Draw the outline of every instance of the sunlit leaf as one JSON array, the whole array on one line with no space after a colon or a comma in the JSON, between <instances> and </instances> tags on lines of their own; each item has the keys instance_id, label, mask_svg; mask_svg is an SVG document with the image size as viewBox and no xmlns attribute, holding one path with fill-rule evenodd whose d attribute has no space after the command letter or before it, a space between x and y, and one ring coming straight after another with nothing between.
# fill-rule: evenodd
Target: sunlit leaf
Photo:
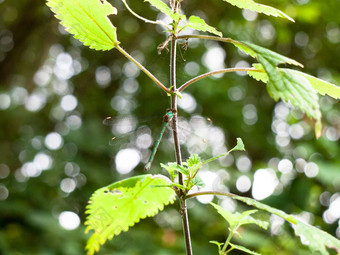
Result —
<instances>
[{"instance_id":1,"label":"sunlit leaf","mask_svg":"<svg viewBox=\"0 0 340 255\"><path fill-rule=\"evenodd\" d=\"M55 14L56 18L61 19L61 24L65 27L67 31L74 35L75 38L79 40L85 45L97 50L110 50L119 44L116 33L116 29L109 20L107 16L111 14L117 14L117 9L105 0L94 0L90 1L86 0L48 0L47 4Z\"/></svg>"},{"instance_id":2,"label":"sunlit leaf","mask_svg":"<svg viewBox=\"0 0 340 255\"><path fill-rule=\"evenodd\" d=\"M268 76L267 88L268 92L272 98L277 101L277 100L281 99L286 102L290 102L294 106L305 112L310 117L315 119L320 123L321 114L318 101L318 97L316 92L308 80L304 77L300 75L295 75L282 69L277 67L280 64L290 64L299 66L303 66L296 61L264 48L247 42L242 42L251 48L256 54L256 58L262 65Z\"/></svg>"},{"instance_id":3,"label":"sunlit leaf","mask_svg":"<svg viewBox=\"0 0 340 255\"><path fill-rule=\"evenodd\" d=\"M143 1L148 2L157 9L161 12L170 17L174 20L177 20L182 16L176 13L173 13L173 12L168 5L161 0L145 0Z\"/></svg>"},{"instance_id":4,"label":"sunlit leaf","mask_svg":"<svg viewBox=\"0 0 340 255\"><path fill-rule=\"evenodd\" d=\"M247 72L249 76L250 76L256 80L261 82L266 83L268 82L269 78L262 65L257 63L256 63L252 66L256 69L253 71L249 71Z\"/></svg>"},{"instance_id":5,"label":"sunlit leaf","mask_svg":"<svg viewBox=\"0 0 340 255\"><path fill-rule=\"evenodd\" d=\"M188 23L187 22L186 26L198 31L207 32L217 35L221 37L223 36L222 33L217 30L213 27L209 25L201 18L197 16L190 16Z\"/></svg>"},{"instance_id":6,"label":"sunlit leaf","mask_svg":"<svg viewBox=\"0 0 340 255\"><path fill-rule=\"evenodd\" d=\"M248 254L257 255L261 255L261 254L250 250L245 247L238 245L237 245L230 243L230 246L234 248L235 249L242 251Z\"/></svg>"},{"instance_id":7,"label":"sunlit leaf","mask_svg":"<svg viewBox=\"0 0 340 255\"><path fill-rule=\"evenodd\" d=\"M266 15L271 16L285 18L293 22L294 22L294 20L286 14L279 10L272 7L260 4L257 3L252 0L223 0L234 6L239 7L237 8L247 9L255 12L262 13Z\"/></svg>"},{"instance_id":8,"label":"sunlit leaf","mask_svg":"<svg viewBox=\"0 0 340 255\"><path fill-rule=\"evenodd\" d=\"M121 231L126 231L136 223L142 219L156 215L161 210L163 210L165 205L172 203L175 199L175 193L172 189L167 187L154 188L151 186L164 185L169 185L170 181L163 176L159 175L154 176L150 175L143 175L126 179L112 184L95 191L90 200L86 212L88 215L85 224L87 225L86 232L93 230L94 232L88 241L86 248L90 255L99 250L100 245L102 245L108 240L121 233Z\"/></svg>"},{"instance_id":9,"label":"sunlit leaf","mask_svg":"<svg viewBox=\"0 0 340 255\"><path fill-rule=\"evenodd\" d=\"M326 94L335 99L340 99L340 87L333 84L320 79L307 74L299 71L289 69L285 69L285 70L294 75L301 76L307 79L315 90L319 92L322 95L326 95Z\"/></svg>"}]
</instances>

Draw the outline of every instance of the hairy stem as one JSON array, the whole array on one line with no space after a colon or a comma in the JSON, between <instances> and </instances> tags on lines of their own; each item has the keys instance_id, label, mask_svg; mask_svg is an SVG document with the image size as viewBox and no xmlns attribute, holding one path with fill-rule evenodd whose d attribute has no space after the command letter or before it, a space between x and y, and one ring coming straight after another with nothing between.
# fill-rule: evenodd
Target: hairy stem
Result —
<instances>
[{"instance_id":1,"label":"hairy stem","mask_svg":"<svg viewBox=\"0 0 340 255\"><path fill-rule=\"evenodd\" d=\"M215 36L201 35L180 35L182 36L177 36L177 39L182 39L186 40L191 38L202 39L218 41L228 43L233 43L242 44L242 45L244 44L240 42L232 39L230 38L223 38Z\"/></svg>"},{"instance_id":2,"label":"hairy stem","mask_svg":"<svg viewBox=\"0 0 340 255\"><path fill-rule=\"evenodd\" d=\"M263 72L262 70L258 70L254 68L228 68L226 69L222 69L214 71L209 72L198 76L188 81L179 87L178 91L180 92L182 91L192 84L198 81L207 77L212 76L217 74L235 72L246 72L250 71L257 72Z\"/></svg>"},{"instance_id":3,"label":"hairy stem","mask_svg":"<svg viewBox=\"0 0 340 255\"><path fill-rule=\"evenodd\" d=\"M177 101L178 95L176 94L177 90L176 77L176 54L177 40L175 35L177 28L177 23L173 22L173 33L171 39L170 65L170 74L171 96L171 109L173 110L174 114L172 121L173 127L173 133L175 149L176 161L178 165L182 165L182 161L181 152L178 134L177 117ZM190 230L188 218L187 207L185 197L185 195L182 190L178 190L177 194L178 194L180 202L180 213L182 217L182 223L185 241L186 251L187 255L192 255L192 250L190 234ZM173 13L178 13L179 4L179 0L172 0L171 5ZM179 184L183 185L184 181L183 180L183 175L179 172Z\"/></svg>"},{"instance_id":4,"label":"hairy stem","mask_svg":"<svg viewBox=\"0 0 340 255\"><path fill-rule=\"evenodd\" d=\"M129 54L122 48L118 45L115 47L127 58L135 64L147 75L164 91L167 93L169 93L170 92L168 88L161 82L148 70L140 63Z\"/></svg>"}]
</instances>

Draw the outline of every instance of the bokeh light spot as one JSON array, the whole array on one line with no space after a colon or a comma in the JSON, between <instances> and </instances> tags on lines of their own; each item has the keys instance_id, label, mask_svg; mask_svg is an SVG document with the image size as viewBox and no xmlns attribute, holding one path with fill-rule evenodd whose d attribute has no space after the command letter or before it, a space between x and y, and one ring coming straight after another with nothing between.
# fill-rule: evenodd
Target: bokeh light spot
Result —
<instances>
[{"instance_id":1,"label":"bokeh light spot","mask_svg":"<svg viewBox=\"0 0 340 255\"><path fill-rule=\"evenodd\" d=\"M63 144L63 139L61 135L59 133L55 132L50 132L45 138L45 145L48 149L53 150L57 150L61 148Z\"/></svg>"},{"instance_id":2,"label":"bokeh light spot","mask_svg":"<svg viewBox=\"0 0 340 255\"><path fill-rule=\"evenodd\" d=\"M80 224L80 220L79 216L75 213L70 211L65 211L61 213L60 212L59 219L59 223L64 229L69 230L73 230L77 228Z\"/></svg>"},{"instance_id":3,"label":"bokeh light spot","mask_svg":"<svg viewBox=\"0 0 340 255\"><path fill-rule=\"evenodd\" d=\"M126 174L132 171L139 163L141 159L141 157L139 153L136 149L132 149L128 148L130 149L124 149L119 151L116 156L115 159L115 163L117 171L121 174Z\"/></svg>"}]
</instances>

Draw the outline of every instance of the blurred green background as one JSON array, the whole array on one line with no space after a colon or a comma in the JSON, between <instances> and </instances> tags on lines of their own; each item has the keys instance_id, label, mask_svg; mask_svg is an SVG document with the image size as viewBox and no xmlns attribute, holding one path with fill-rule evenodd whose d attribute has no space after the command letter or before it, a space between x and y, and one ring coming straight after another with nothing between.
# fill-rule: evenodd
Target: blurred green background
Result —
<instances>
[{"instance_id":1,"label":"blurred green background","mask_svg":"<svg viewBox=\"0 0 340 255\"><path fill-rule=\"evenodd\" d=\"M85 207L90 196L96 189L132 175L141 174L152 145L146 147L135 141L139 135L128 135L125 143L109 144L112 136L111 128L101 123L108 116L129 116L129 121L145 125L142 120L151 118L150 128L143 126L155 138L160 129L162 116L169 105L169 98L145 75L116 51L98 52L83 46L63 29L43 1L15 0L0 0L0 248L0 255L31 254L85 254L84 249L88 236L84 234ZM207 142L205 151L199 151L202 159L220 153L234 145L237 137L243 138L247 152L236 153L203 169L201 177L206 178L207 187L253 197L287 212L297 215L340 239L340 148L339 143L340 121L340 104L328 97L319 98L323 114L323 136L316 141L312 122L300 112L281 102L275 103L267 94L265 86L240 73L204 79L186 90L180 103L179 115L189 118L196 115L212 118L214 124L205 132L200 133ZM295 19L295 23L240 10L220 0L184 0L182 6L187 15L196 14L223 32L224 36L252 42L293 58L305 65L304 71L340 85L340 0L264 0L260 2L279 8ZM178 204L173 204L155 217L143 220L133 228L110 241L100 250L99 254L185 254ZM159 56L156 49L166 38L161 28L139 21L126 10L121 1L110 1L118 10L118 15L109 17L116 28L121 46L139 60L165 84L169 84L169 55L165 49ZM245 56L231 45L208 42L189 41L188 50L178 47L178 85L182 84L194 76L216 68L237 66L251 66L253 60ZM241 228L241 238L233 240L263 254L310 254L288 224L273 216L259 212L259 217L270 220L272 224L267 232L255 227ZM208 242L214 240L222 242L226 239L227 225L208 203L210 198L189 201L189 212L194 254L216 254L216 247ZM159 162L175 161L172 147L167 145L164 138L150 173L162 173ZM132 9L150 19L157 19L157 12L142 1L131 1ZM231 211L249 209L228 199L214 199ZM197 148L186 143L182 145L184 158Z\"/></svg>"}]
</instances>

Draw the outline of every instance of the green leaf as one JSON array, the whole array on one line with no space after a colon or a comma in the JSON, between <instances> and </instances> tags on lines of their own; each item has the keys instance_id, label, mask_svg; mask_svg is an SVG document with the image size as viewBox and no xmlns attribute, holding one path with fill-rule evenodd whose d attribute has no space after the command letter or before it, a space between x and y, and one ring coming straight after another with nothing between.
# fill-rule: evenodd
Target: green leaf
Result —
<instances>
[{"instance_id":1,"label":"green leaf","mask_svg":"<svg viewBox=\"0 0 340 255\"><path fill-rule=\"evenodd\" d=\"M243 142L241 138L237 138L237 145L227 152L219 155L215 157L208 159L202 162L202 164L205 164L215 160L222 157L226 156L231 152L237 150L244 151L245 149Z\"/></svg>"},{"instance_id":2,"label":"green leaf","mask_svg":"<svg viewBox=\"0 0 340 255\"><path fill-rule=\"evenodd\" d=\"M294 224L298 223L297 222L297 220L293 217L289 215L281 210L271 207L265 204L259 202L251 198L234 195L232 195L231 198L234 199L238 200L251 206L253 206L257 208L271 213L281 217L282 218Z\"/></svg>"},{"instance_id":3,"label":"green leaf","mask_svg":"<svg viewBox=\"0 0 340 255\"><path fill-rule=\"evenodd\" d=\"M260 4L257 3L252 0L223 0L234 6L239 7L237 8L247 9L255 12L262 13L266 15L271 16L285 18L293 22L294 22L294 19L293 19L286 14L279 10L272 7Z\"/></svg>"},{"instance_id":4,"label":"green leaf","mask_svg":"<svg viewBox=\"0 0 340 255\"><path fill-rule=\"evenodd\" d=\"M164 206L174 202L175 198L175 192L170 188L152 188L151 185L167 185L171 183L166 177L159 175L142 175L123 180L97 190L92 196L87 207L86 214L88 214L85 225L87 225L86 232L94 230L94 232L88 241L86 247L88 254L93 254L108 240L121 233L121 231L126 231L136 223L142 219L156 215L159 211L164 209Z\"/></svg>"},{"instance_id":5,"label":"green leaf","mask_svg":"<svg viewBox=\"0 0 340 255\"><path fill-rule=\"evenodd\" d=\"M307 79L310 83L314 89L322 95L327 95L335 99L340 99L340 87L336 85L320 79L310 75L303 72L298 71L290 69L283 68L282 70L283 70L292 74L293 75L301 76ZM259 81L266 83L268 82L269 78L262 65L260 64L253 64L253 67L255 67L256 71L248 71L248 75Z\"/></svg>"},{"instance_id":6,"label":"green leaf","mask_svg":"<svg viewBox=\"0 0 340 255\"><path fill-rule=\"evenodd\" d=\"M245 247L238 245L237 245L230 243L230 246L234 248L235 249L242 251L249 254L256 255L261 255L261 254L250 250Z\"/></svg>"},{"instance_id":7,"label":"green leaf","mask_svg":"<svg viewBox=\"0 0 340 255\"><path fill-rule=\"evenodd\" d=\"M119 44L116 33L116 29L109 20L107 16L111 14L117 14L117 9L105 0L94 0L90 1L86 0L48 0L47 4L56 15L54 16L60 20L61 20L61 24L65 27L67 31L74 35L75 38L81 41L84 45L88 46L92 49L101 50L109 50L115 47Z\"/></svg>"},{"instance_id":8,"label":"green leaf","mask_svg":"<svg viewBox=\"0 0 340 255\"><path fill-rule=\"evenodd\" d=\"M222 245L224 244L216 241L209 241L209 243L214 244L218 246L219 253L220 255Z\"/></svg>"},{"instance_id":9,"label":"green leaf","mask_svg":"<svg viewBox=\"0 0 340 255\"><path fill-rule=\"evenodd\" d=\"M191 154L188 160L186 161L188 165L188 167L193 167L193 166L201 163L201 159L199 155L195 154Z\"/></svg>"},{"instance_id":10,"label":"green leaf","mask_svg":"<svg viewBox=\"0 0 340 255\"><path fill-rule=\"evenodd\" d=\"M207 32L214 34L221 37L224 35L213 27L209 25L201 18L197 16L190 16L188 23L187 22L186 26L198 31Z\"/></svg>"},{"instance_id":11,"label":"green leaf","mask_svg":"<svg viewBox=\"0 0 340 255\"><path fill-rule=\"evenodd\" d=\"M267 229L269 224L268 222L257 220L249 215L253 214L257 212L257 210L250 210L246 211L241 214L237 212L235 213L231 213L220 206L216 204L212 203L210 203L217 211L221 216L225 218L225 220L229 223L230 227L230 229L234 229L247 224L255 224L264 229Z\"/></svg>"},{"instance_id":12,"label":"green leaf","mask_svg":"<svg viewBox=\"0 0 340 255\"><path fill-rule=\"evenodd\" d=\"M161 165L160 163L161 167L165 169L169 174L172 180L176 177L177 173L178 169L177 171L178 166L177 163L167 163L167 165L165 165L161 163Z\"/></svg>"},{"instance_id":13,"label":"green leaf","mask_svg":"<svg viewBox=\"0 0 340 255\"><path fill-rule=\"evenodd\" d=\"M327 255L329 254L326 248L326 247L331 248L336 250L339 255L340 253L340 240L339 240L325 232L315 227L298 220L298 222L295 228L295 231L296 235L300 236L302 243L308 245L309 249L313 252L319 251L322 255Z\"/></svg>"},{"instance_id":14,"label":"green leaf","mask_svg":"<svg viewBox=\"0 0 340 255\"><path fill-rule=\"evenodd\" d=\"M326 94L335 99L340 99L340 87L333 84L317 78L313 76L309 75L305 73L294 70L288 69L283 69L294 75L301 76L307 79L315 90L319 92L322 95L326 95Z\"/></svg>"},{"instance_id":15,"label":"green leaf","mask_svg":"<svg viewBox=\"0 0 340 255\"><path fill-rule=\"evenodd\" d=\"M339 254L340 250L340 240L339 240L327 233L315 227L308 224L304 223L295 217L275 208L269 206L247 197L243 197L235 195L232 195L231 198L241 201L249 205L257 208L274 214L281 217L294 225L296 235L300 236L302 238L303 242L307 241L309 248L313 251L319 251L323 254L328 254L326 247L333 249L335 249Z\"/></svg>"},{"instance_id":16,"label":"green leaf","mask_svg":"<svg viewBox=\"0 0 340 255\"><path fill-rule=\"evenodd\" d=\"M256 69L253 71L248 71L248 75L255 79L255 80L260 81L264 83L267 83L269 79L269 78L262 65L257 63L256 63L252 66Z\"/></svg>"},{"instance_id":17,"label":"green leaf","mask_svg":"<svg viewBox=\"0 0 340 255\"><path fill-rule=\"evenodd\" d=\"M277 101L277 100L281 99L286 102L290 102L295 107L297 107L308 115L308 116L313 118L320 122L321 117L321 113L319 108L318 97L315 91L308 80L302 76L295 75L277 67L277 65L286 63L299 66L303 66L296 61L264 48L247 42L242 42L248 46L256 53L256 57L263 67L268 75L269 79L267 85L268 92L272 98Z\"/></svg>"},{"instance_id":18,"label":"green leaf","mask_svg":"<svg viewBox=\"0 0 340 255\"><path fill-rule=\"evenodd\" d=\"M234 151L236 150L241 151L245 151L245 147L243 142L241 138L237 138L237 145L231 150Z\"/></svg>"},{"instance_id":19,"label":"green leaf","mask_svg":"<svg viewBox=\"0 0 340 255\"><path fill-rule=\"evenodd\" d=\"M168 5L161 0L144 0L144 2L148 2L157 9L161 12L170 17L174 20L176 21L180 19L181 17L182 16L177 13L173 13L173 12Z\"/></svg>"},{"instance_id":20,"label":"green leaf","mask_svg":"<svg viewBox=\"0 0 340 255\"><path fill-rule=\"evenodd\" d=\"M205 187L205 184L203 180L197 175L191 180L191 184L195 185L193 186L201 187Z\"/></svg>"}]
</instances>

